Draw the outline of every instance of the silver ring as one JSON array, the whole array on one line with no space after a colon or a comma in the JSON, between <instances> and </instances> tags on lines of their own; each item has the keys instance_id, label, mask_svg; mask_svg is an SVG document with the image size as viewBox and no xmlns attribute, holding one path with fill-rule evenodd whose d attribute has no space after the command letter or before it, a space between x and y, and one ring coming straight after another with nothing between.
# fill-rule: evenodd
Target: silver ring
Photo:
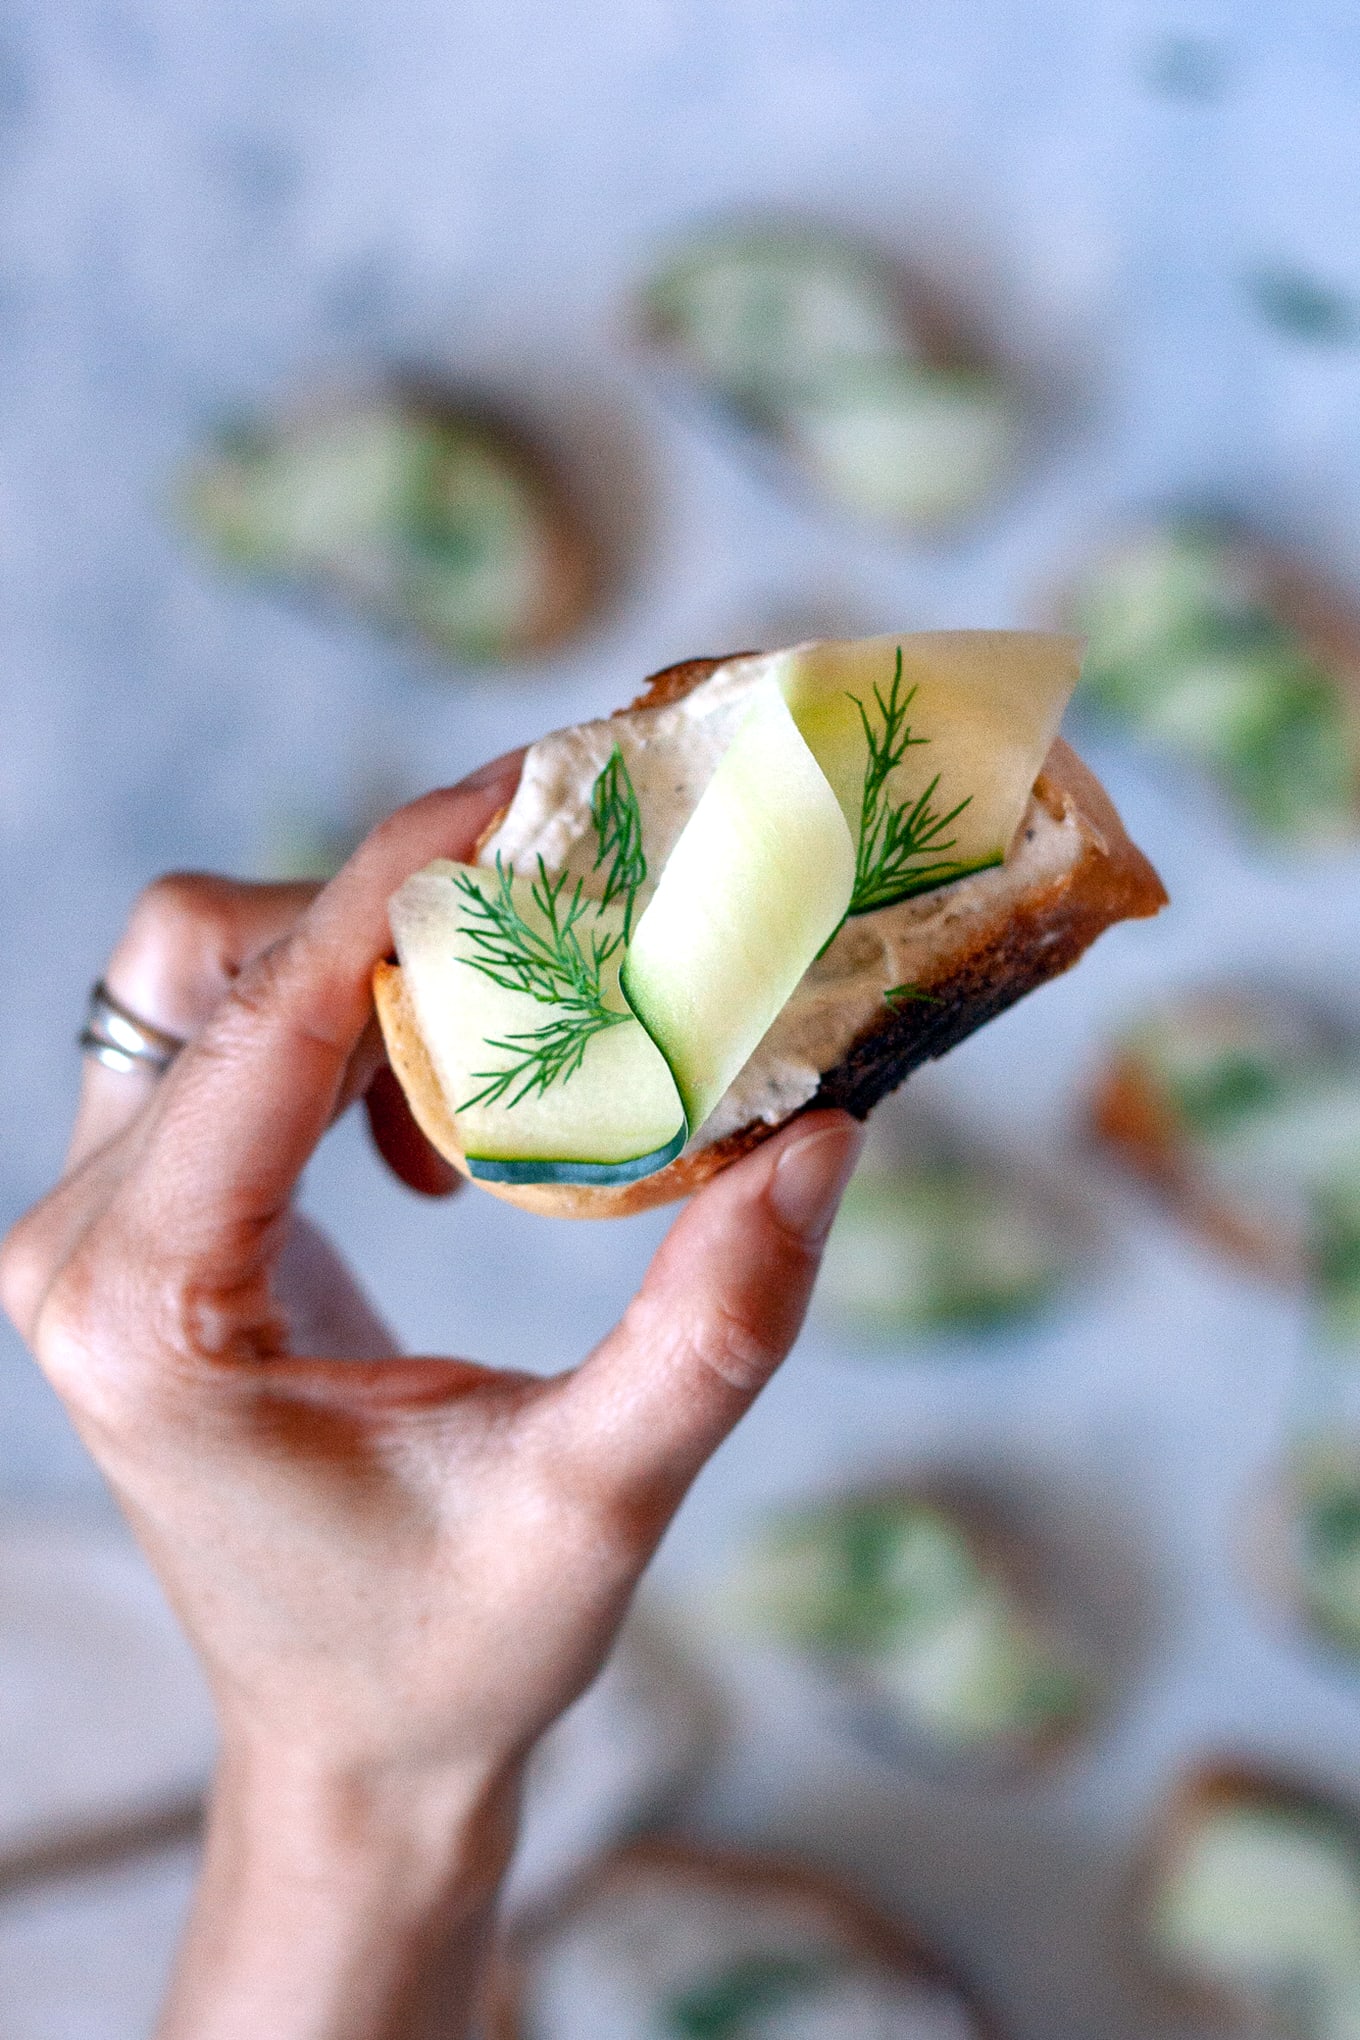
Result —
<instances>
[{"instance_id":1,"label":"silver ring","mask_svg":"<svg viewBox=\"0 0 1360 2040\"><path fill-rule=\"evenodd\" d=\"M182 1040L138 1017L113 996L102 979L91 990L85 1026L78 1037L80 1051L119 1073L128 1073L140 1067L158 1076L168 1068L184 1044Z\"/></svg>"}]
</instances>

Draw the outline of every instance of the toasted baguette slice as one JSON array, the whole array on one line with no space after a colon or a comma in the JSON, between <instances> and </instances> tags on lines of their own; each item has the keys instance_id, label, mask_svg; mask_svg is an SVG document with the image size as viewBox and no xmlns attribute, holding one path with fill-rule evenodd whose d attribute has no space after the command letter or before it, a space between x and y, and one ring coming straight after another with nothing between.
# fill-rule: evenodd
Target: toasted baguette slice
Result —
<instances>
[{"instance_id":1,"label":"toasted baguette slice","mask_svg":"<svg viewBox=\"0 0 1360 2040\"><path fill-rule=\"evenodd\" d=\"M1273 1896L1259 1873L1251 1896L1257 1912L1256 1946L1238 1922L1233 1951L1237 1975L1209 1964L1167 1941L1167 1887L1204 1827L1237 1814L1273 1822L1339 1858L1357 1888L1360 1836L1353 1806L1311 1780L1270 1771L1252 1761L1230 1757L1202 1764L1179 1782L1156 1818L1135 1866L1133 1899L1143 1950L1170 2008L1236 2031L1284 2036L1294 2031L1293 2024L1276 2023L1281 2000L1272 2001L1271 1986L1300 1975L1305 1988L1311 1977L1296 1940L1301 1914L1299 1890L1281 1889ZM1287 1967L1277 1956L1274 1971L1261 1960L1259 1929L1272 1912L1292 1942ZM1314 1884L1306 1896L1325 1938L1329 1908ZM1354 1984L1350 1984L1348 2010L1354 2016Z\"/></svg>"},{"instance_id":2,"label":"toasted baguette slice","mask_svg":"<svg viewBox=\"0 0 1360 2040\"><path fill-rule=\"evenodd\" d=\"M861 1118L923 1062L938 1057L1034 988L1068 969L1106 928L1123 919L1152 916L1167 902L1158 874L1128 837L1107 794L1068 746L1059 739L1049 753L1013 850L1004 866L973 875L906 903L912 920L908 977L923 997L884 1012L823 1075L817 1093L801 1110L840 1106ZM545 1216L622 1217L684 1197L778 1129L757 1120L706 1146L691 1148L650 1177L618 1185L480 1183L493 1194ZM455 1126L419 1031L397 964L379 963L372 989L390 1060L421 1130L441 1154L467 1174ZM661 671L623 714L669 705L709 677L724 660L702 658ZM1036 807L1063 827L1061 856L1055 865L1051 839L1042 856L1037 849Z\"/></svg>"},{"instance_id":3,"label":"toasted baguette slice","mask_svg":"<svg viewBox=\"0 0 1360 2040\"><path fill-rule=\"evenodd\" d=\"M1111 1654L1089 1587L1067 1553L998 1486L947 1472L845 1491L780 1509L749 1539L728 1570L723 1600L724 1622L801 1662L848 1703L844 1722L852 1737L879 1757L945 1778L1010 1778L1063 1754L1089 1727L1106 1694L1104 1658ZM1012 1717L968 1715L969 1682L987 1682L978 1630L972 1629L966 1651L951 1657L941 1641L944 1622L964 1604L1004 1609L1005 1650L1017 1632L1035 1646L1028 1691L1015 1687ZM949 1594L892 1614L892 1597L911 1599L911 1530L929 1524L955 1547L956 1568ZM909 1680L912 1657L928 1666L928 1701ZM875 1543L855 1538L853 1525L878 1518ZM1120 1620L1127 1625L1130 1607L1121 1596Z\"/></svg>"},{"instance_id":4,"label":"toasted baguette slice","mask_svg":"<svg viewBox=\"0 0 1360 2040\"><path fill-rule=\"evenodd\" d=\"M861 1895L809 1866L779 1858L656 1839L637 1842L618 1851L580 1881L560 1904L511 1939L494 1982L488 2040L557 2040L595 2030L598 2008L582 2001L579 1954L598 1932L604 1965L656 1967L661 1994L730 1990L744 1971L748 1976L766 1935L774 1964L826 1961L832 1973L851 1971L904 1998L892 2032L946 2035L955 2040L994 2040L995 2031L962 1985L910 1930L887 1917ZM552 1989L551 1964L570 1939L579 1958L570 1968L569 2033L558 2024L564 1999L561 1973ZM731 1941L726 1977L715 1947L693 1967L695 1942ZM883 2012L868 2013L873 2023L840 2030L881 2033ZM666 1928L674 1922L678 1950L666 1949ZM774 1994L763 2010L778 2014ZM618 2031L616 2005L609 2032ZM750 1916L745 1936L737 1923Z\"/></svg>"}]
</instances>

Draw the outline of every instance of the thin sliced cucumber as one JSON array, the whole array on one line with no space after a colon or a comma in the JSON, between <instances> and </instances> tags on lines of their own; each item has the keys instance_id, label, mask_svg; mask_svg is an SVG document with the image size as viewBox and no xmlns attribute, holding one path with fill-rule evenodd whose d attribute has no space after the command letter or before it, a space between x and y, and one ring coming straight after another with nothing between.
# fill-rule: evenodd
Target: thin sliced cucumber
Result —
<instances>
[{"instance_id":1,"label":"thin sliced cucumber","mask_svg":"<svg viewBox=\"0 0 1360 2040\"><path fill-rule=\"evenodd\" d=\"M675 846L653 897L637 927L621 975L628 1002L666 1054L692 1128L701 1126L781 1010L808 966L841 924L854 882L854 845L836 796L776 686L762 686Z\"/></svg>"},{"instance_id":2,"label":"thin sliced cucumber","mask_svg":"<svg viewBox=\"0 0 1360 2040\"><path fill-rule=\"evenodd\" d=\"M405 885L393 904L393 930L421 1027L472 1173L497 1181L621 1182L661 1167L706 1120L849 912L867 911L1005 858L1078 670L1076 641L1024 633L943 633L810 646L760 661L742 719L674 842L624 955L625 902L602 907L566 876L538 881L437 864ZM541 931L550 925L547 888L580 911L570 941L609 949L582 1053L553 1059L535 1046L576 1025L556 981L498 983L472 926L505 883L504 907ZM935 819L910 854L876 864L865 847L889 841L892 816ZM870 756L889 757L872 802ZM524 1080L509 1080L518 1057Z\"/></svg>"},{"instance_id":3,"label":"thin sliced cucumber","mask_svg":"<svg viewBox=\"0 0 1360 2040\"><path fill-rule=\"evenodd\" d=\"M935 787L930 804L943 816L965 804L921 861L925 869L940 868L935 884L1005 860L1081 669L1081 643L1074 637L1032 632L964 631L817 643L788 652L780 663L780 682L796 722L829 778L858 844L868 747L857 701L877 730L882 728L881 704L891 693L899 652L901 657L900 697L909 700L906 715L911 741L886 787L891 801L909 807ZM921 889L907 881L898 896Z\"/></svg>"},{"instance_id":4,"label":"thin sliced cucumber","mask_svg":"<svg viewBox=\"0 0 1360 2040\"><path fill-rule=\"evenodd\" d=\"M620 1017L588 1040L579 1069L568 1079L515 1099L516 1085L499 1100L473 1103L491 1076L514 1063L517 1051L501 1044L537 1033L556 1010L530 994L495 983L476 965L477 948L470 936L466 884L492 895L497 877L486 869L438 862L408 879L390 903L393 936L416 1017L472 1172L498 1181L615 1181L649 1173L680 1150L686 1133L683 1109L665 1059L618 996L617 953L604 970L603 995ZM514 902L530 926L544 925L530 882L514 880ZM621 933L622 908L592 909L592 924L606 937Z\"/></svg>"}]
</instances>

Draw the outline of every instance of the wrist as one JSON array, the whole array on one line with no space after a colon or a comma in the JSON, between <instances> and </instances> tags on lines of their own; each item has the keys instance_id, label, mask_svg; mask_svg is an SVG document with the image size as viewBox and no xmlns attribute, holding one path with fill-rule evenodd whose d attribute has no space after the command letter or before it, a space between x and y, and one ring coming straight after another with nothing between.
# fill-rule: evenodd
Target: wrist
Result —
<instances>
[{"instance_id":1,"label":"wrist","mask_svg":"<svg viewBox=\"0 0 1360 2040\"><path fill-rule=\"evenodd\" d=\"M238 1748L225 1753L212 1794L203 1868L194 1916L162 2029L163 2040L242 2040L266 2031L279 2040L412 2040L428 2032L455 2040L472 2016L498 1888L513 1847L518 1781L426 1767L401 1770L343 1769Z\"/></svg>"},{"instance_id":2,"label":"wrist","mask_svg":"<svg viewBox=\"0 0 1360 2040\"><path fill-rule=\"evenodd\" d=\"M230 1840L234 1857L257 1875L311 1877L359 1893L369 1886L393 1882L413 1907L438 1904L442 1897L457 1903L484 1903L494 1896L513 1848L518 1807L518 1777L448 1766L330 1764L273 1753L227 1749L220 1760L211 1798L210 1827Z\"/></svg>"}]
</instances>

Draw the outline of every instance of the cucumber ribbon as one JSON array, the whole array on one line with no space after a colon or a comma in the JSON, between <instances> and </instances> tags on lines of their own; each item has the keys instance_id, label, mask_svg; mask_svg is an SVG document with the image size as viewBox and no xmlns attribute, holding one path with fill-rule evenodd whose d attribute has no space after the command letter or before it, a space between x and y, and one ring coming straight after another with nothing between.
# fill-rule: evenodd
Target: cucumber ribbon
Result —
<instances>
[{"instance_id":1,"label":"cucumber ribbon","mask_svg":"<svg viewBox=\"0 0 1360 2040\"><path fill-rule=\"evenodd\" d=\"M1003 860L1079 669L1076 640L1030 633L966 632L817 644L753 659L748 709L681 832L630 937L625 903L584 900L550 875L439 862L410 878L390 903L393 932L415 1013L473 1177L502 1182L621 1183L649 1174L673 1160L715 1107L860 896L882 905L867 864L891 842L892 818L932 812L948 823L924 863L900 871L897 898ZM517 973L488 974L486 931L499 911L518 918L525 944ZM532 1042L539 1076L519 1084L507 1074ZM550 961L535 978L537 951Z\"/></svg>"}]
</instances>

